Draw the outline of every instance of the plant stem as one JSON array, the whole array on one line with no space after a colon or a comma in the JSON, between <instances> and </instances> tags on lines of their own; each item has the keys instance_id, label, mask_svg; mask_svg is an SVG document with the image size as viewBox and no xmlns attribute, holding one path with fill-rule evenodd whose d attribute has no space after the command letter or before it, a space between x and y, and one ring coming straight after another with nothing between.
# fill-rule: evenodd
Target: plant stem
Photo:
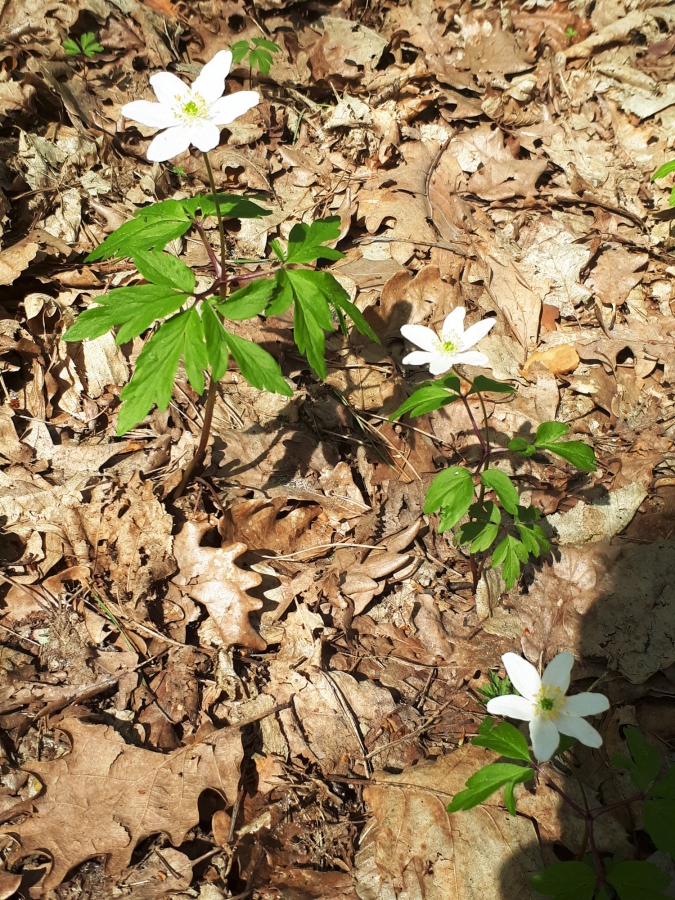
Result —
<instances>
[{"instance_id":1,"label":"plant stem","mask_svg":"<svg viewBox=\"0 0 675 900\"><path fill-rule=\"evenodd\" d=\"M488 470L491 451L491 447L489 437L489 433L488 418L485 404L481 391L476 392L480 402L483 415L485 438L486 454L484 462L485 464L484 470Z\"/></svg>"},{"instance_id":2,"label":"plant stem","mask_svg":"<svg viewBox=\"0 0 675 900\"><path fill-rule=\"evenodd\" d=\"M200 474L205 456L212 423L217 391L217 382L212 378L209 384L204 411L204 419L199 444L194 456L184 471L182 479L172 496L172 500L178 499L183 493L195 474Z\"/></svg>"},{"instance_id":3,"label":"plant stem","mask_svg":"<svg viewBox=\"0 0 675 900\"><path fill-rule=\"evenodd\" d=\"M480 443L483 453L485 459L489 454L489 449L477 424L469 403L465 395L459 394L460 397L466 410L472 425L473 430Z\"/></svg>"},{"instance_id":4,"label":"plant stem","mask_svg":"<svg viewBox=\"0 0 675 900\"><path fill-rule=\"evenodd\" d=\"M212 169L209 158L208 153L203 154L204 159L210 186L215 206L221 245L221 265L223 271L226 266L226 243L223 219L219 201Z\"/></svg>"},{"instance_id":5,"label":"plant stem","mask_svg":"<svg viewBox=\"0 0 675 900\"><path fill-rule=\"evenodd\" d=\"M222 267L212 247L200 222L195 221L194 225L201 239L215 273L216 281L212 287L219 288L223 276Z\"/></svg>"}]
</instances>

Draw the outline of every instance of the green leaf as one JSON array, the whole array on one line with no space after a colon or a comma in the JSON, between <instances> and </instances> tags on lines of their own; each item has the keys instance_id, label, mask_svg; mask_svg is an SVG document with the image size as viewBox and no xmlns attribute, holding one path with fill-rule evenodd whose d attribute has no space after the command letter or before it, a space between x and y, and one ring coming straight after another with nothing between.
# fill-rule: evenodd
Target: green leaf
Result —
<instances>
[{"instance_id":1,"label":"green leaf","mask_svg":"<svg viewBox=\"0 0 675 900\"><path fill-rule=\"evenodd\" d=\"M503 566L503 576L506 583L507 589L511 589L520 575L521 569L521 563L526 563L529 556L527 551L521 542L512 535L507 535L497 546L493 552L491 562L493 567Z\"/></svg>"},{"instance_id":2,"label":"green leaf","mask_svg":"<svg viewBox=\"0 0 675 900\"><path fill-rule=\"evenodd\" d=\"M525 439L519 436L516 436L508 442L508 449L512 451L518 452L522 452L527 450L530 446Z\"/></svg>"},{"instance_id":3,"label":"green leaf","mask_svg":"<svg viewBox=\"0 0 675 900\"><path fill-rule=\"evenodd\" d=\"M265 312L265 316L274 316L283 314L290 307L294 300L294 296L291 284L285 270L278 270L275 275L276 286L274 290L269 304Z\"/></svg>"},{"instance_id":4,"label":"green leaf","mask_svg":"<svg viewBox=\"0 0 675 900\"><path fill-rule=\"evenodd\" d=\"M417 417L441 408L458 400L460 395L450 392L435 384L430 384L415 391L388 419L390 423L398 419L408 412L412 417Z\"/></svg>"},{"instance_id":5,"label":"green leaf","mask_svg":"<svg viewBox=\"0 0 675 900\"><path fill-rule=\"evenodd\" d=\"M556 455L561 457L581 471L588 472L593 472L597 469L595 453L592 447L580 441L569 441L550 444L540 444L537 449L542 450L546 450Z\"/></svg>"},{"instance_id":6,"label":"green leaf","mask_svg":"<svg viewBox=\"0 0 675 900\"><path fill-rule=\"evenodd\" d=\"M479 392L489 392L507 394L515 393L515 387L506 383L494 380L482 375L478 375L474 379L472 386L467 396Z\"/></svg>"},{"instance_id":7,"label":"green leaf","mask_svg":"<svg viewBox=\"0 0 675 900\"><path fill-rule=\"evenodd\" d=\"M83 52L87 58L91 58L96 54L104 51L104 47L99 44L96 40L96 37L94 33L86 33L81 35L80 42Z\"/></svg>"},{"instance_id":8,"label":"green leaf","mask_svg":"<svg viewBox=\"0 0 675 900\"><path fill-rule=\"evenodd\" d=\"M674 171L675 171L675 160L671 160L660 167L651 177L651 181L662 178Z\"/></svg>"},{"instance_id":9,"label":"green leaf","mask_svg":"<svg viewBox=\"0 0 675 900\"><path fill-rule=\"evenodd\" d=\"M154 249L163 249L167 243L185 234L192 225L192 221L179 201L168 200L140 210L134 217L111 234L94 250L85 258L85 262L104 260L114 257L120 258L131 257L138 253Z\"/></svg>"},{"instance_id":10,"label":"green leaf","mask_svg":"<svg viewBox=\"0 0 675 900\"><path fill-rule=\"evenodd\" d=\"M230 50L232 54L232 60L235 65L242 61L249 51L249 43L245 40L241 40L231 45Z\"/></svg>"},{"instance_id":11,"label":"green leaf","mask_svg":"<svg viewBox=\"0 0 675 900\"><path fill-rule=\"evenodd\" d=\"M566 424L555 421L550 421L540 424L537 430L534 443L535 447L539 447L545 444L549 444L557 441L569 432L570 426Z\"/></svg>"},{"instance_id":12,"label":"green leaf","mask_svg":"<svg viewBox=\"0 0 675 900\"><path fill-rule=\"evenodd\" d=\"M62 45L66 54L70 56L74 55L78 55L82 52L80 47L76 41L70 38L66 38L63 42Z\"/></svg>"},{"instance_id":13,"label":"green leaf","mask_svg":"<svg viewBox=\"0 0 675 900\"><path fill-rule=\"evenodd\" d=\"M194 306L187 311L188 317L183 350L185 370L190 384L197 393L201 395L205 388L204 371L208 368L209 360L200 312Z\"/></svg>"},{"instance_id":14,"label":"green leaf","mask_svg":"<svg viewBox=\"0 0 675 900\"><path fill-rule=\"evenodd\" d=\"M495 727L490 727L489 731L482 727L489 718L490 724L492 720L488 717L482 724L478 735L472 739L471 744L492 750L503 756L514 759L530 762L530 752L526 738L512 725L508 723L503 723Z\"/></svg>"},{"instance_id":15,"label":"green leaf","mask_svg":"<svg viewBox=\"0 0 675 900\"><path fill-rule=\"evenodd\" d=\"M249 65L253 68L257 67L260 73L266 76L270 74L271 65L273 61L272 57L269 52L264 49L260 48L261 49L251 50L249 54Z\"/></svg>"},{"instance_id":16,"label":"green leaf","mask_svg":"<svg viewBox=\"0 0 675 900\"><path fill-rule=\"evenodd\" d=\"M116 343L122 344L140 335L157 320L165 318L178 310L190 298L186 295L163 286L153 285L140 285L116 289L96 298L97 306L82 313L64 335L64 340L69 342L97 338L118 324L122 326L117 334Z\"/></svg>"},{"instance_id":17,"label":"green leaf","mask_svg":"<svg viewBox=\"0 0 675 900\"><path fill-rule=\"evenodd\" d=\"M302 223L296 224L290 232L285 261L289 263L307 263L320 259L336 260L344 258L344 254L338 250L322 246L328 242L333 241L339 238L341 229L340 219L337 215L323 219L315 220L309 225Z\"/></svg>"},{"instance_id":18,"label":"green leaf","mask_svg":"<svg viewBox=\"0 0 675 900\"><path fill-rule=\"evenodd\" d=\"M668 887L670 883L670 877L655 865L644 861L624 861L614 866L608 874L607 881L615 888L620 900L669 900L662 890Z\"/></svg>"},{"instance_id":19,"label":"green leaf","mask_svg":"<svg viewBox=\"0 0 675 900\"><path fill-rule=\"evenodd\" d=\"M194 293L195 277L191 269L175 256L157 251L136 251L131 258L142 276L151 283L177 289L187 294Z\"/></svg>"},{"instance_id":20,"label":"green leaf","mask_svg":"<svg viewBox=\"0 0 675 900\"><path fill-rule=\"evenodd\" d=\"M191 317L189 309L177 315L161 325L145 345L138 358L132 380L125 386L120 395L123 402L118 417L117 433L120 437L144 419L155 403L160 410L166 410L171 399L175 376L184 346L186 330Z\"/></svg>"},{"instance_id":21,"label":"green leaf","mask_svg":"<svg viewBox=\"0 0 675 900\"><path fill-rule=\"evenodd\" d=\"M313 281L322 291L327 298L333 305L338 313L342 311L348 315L361 335L365 336L375 343L379 344L380 340L365 319L362 313L348 298L347 293L331 273L309 271L302 273L298 272L290 274L313 276ZM330 292L326 289L331 281L335 286ZM339 289L339 292L335 288Z\"/></svg>"},{"instance_id":22,"label":"green leaf","mask_svg":"<svg viewBox=\"0 0 675 900\"><path fill-rule=\"evenodd\" d=\"M442 520L439 526L439 531L451 528L461 520L468 510L474 498L474 485L470 472L462 467L455 466L444 470L434 479L427 492L424 510L426 514L435 512L441 507L443 511Z\"/></svg>"},{"instance_id":23,"label":"green leaf","mask_svg":"<svg viewBox=\"0 0 675 900\"><path fill-rule=\"evenodd\" d=\"M260 206L247 197L228 193L220 193L217 195L222 217L228 219L241 219L245 218L256 219L271 215L271 211ZM212 194L204 194L187 200L179 201L188 213L194 217L198 207L203 218L216 215L216 206ZM260 195L254 195L256 199L265 199Z\"/></svg>"},{"instance_id":24,"label":"green leaf","mask_svg":"<svg viewBox=\"0 0 675 900\"><path fill-rule=\"evenodd\" d=\"M209 303L203 303L202 308L202 319L208 359L212 377L215 381L219 381L227 371L228 363L228 347L223 326L213 308Z\"/></svg>"},{"instance_id":25,"label":"green leaf","mask_svg":"<svg viewBox=\"0 0 675 900\"><path fill-rule=\"evenodd\" d=\"M273 53L280 52L282 48L276 43L263 38L252 38L251 43L257 47L261 47Z\"/></svg>"},{"instance_id":26,"label":"green leaf","mask_svg":"<svg viewBox=\"0 0 675 900\"><path fill-rule=\"evenodd\" d=\"M324 330L328 330L332 324L329 307L325 303L325 313L322 307L316 304L295 295L294 316L294 336L295 342L300 352L305 354L310 364L322 380L326 379L325 344Z\"/></svg>"},{"instance_id":27,"label":"green leaf","mask_svg":"<svg viewBox=\"0 0 675 900\"><path fill-rule=\"evenodd\" d=\"M630 754L630 758L616 754L612 755L610 762L614 767L628 770L631 780L635 786L642 790L646 789L657 777L660 771L661 759L658 750L648 743L640 731L633 726L627 726L624 733Z\"/></svg>"},{"instance_id":28,"label":"green leaf","mask_svg":"<svg viewBox=\"0 0 675 900\"><path fill-rule=\"evenodd\" d=\"M494 763L481 769L469 778L466 783L466 789L456 794L451 802L446 808L448 813L455 813L462 810L467 810L477 806L503 786L510 785L509 797L505 797L508 810L512 815L516 814L515 803L513 799L513 787L532 778L534 774L534 769L507 763Z\"/></svg>"},{"instance_id":29,"label":"green leaf","mask_svg":"<svg viewBox=\"0 0 675 900\"><path fill-rule=\"evenodd\" d=\"M556 900L593 900L597 879L594 869L582 862L572 861L556 863L543 869L541 873L532 877L529 884L539 893L556 898Z\"/></svg>"},{"instance_id":30,"label":"green leaf","mask_svg":"<svg viewBox=\"0 0 675 900\"><path fill-rule=\"evenodd\" d=\"M224 338L230 352L238 364L241 373L248 383L261 390L266 390L291 397L293 392L284 379L279 366L269 353L253 342L232 334L224 330Z\"/></svg>"},{"instance_id":31,"label":"green leaf","mask_svg":"<svg viewBox=\"0 0 675 900\"><path fill-rule=\"evenodd\" d=\"M504 473L495 469L488 469L481 474L481 479L484 485L495 492L503 507L510 514L515 515L517 511L519 495L510 478Z\"/></svg>"},{"instance_id":32,"label":"green leaf","mask_svg":"<svg viewBox=\"0 0 675 900\"><path fill-rule=\"evenodd\" d=\"M274 280L261 278L253 281L244 287L234 292L224 301L216 305L216 309L224 318L234 321L249 319L263 312L274 292L276 285Z\"/></svg>"},{"instance_id":33,"label":"green leaf","mask_svg":"<svg viewBox=\"0 0 675 900\"><path fill-rule=\"evenodd\" d=\"M654 783L647 793L644 805L644 816L645 826L652 840L657 848L675 857L675 767L672 767L664 778Z\"/></svg>"},{"instance_id":34,"label":"green leaf","mask_svg":"<svg viewBox=\"0 0 675 900\"><path fill-rule=\"evenodd\" d=\"M461 526L458 533L458 542L461 546L466 543L471 543L470 549L472 553L482 552L488 549L497 538L501 519L500 509L491 500L481 504L472 504L469 508L469 514L471 521Z\"/></svg>"},{"instance_id":35,"label":"green leaf","mask_svg":"<svg viewBox=\"0 0 675 900\"><path fill-rule=\"evenodd\" d=\"M541 550L539 543L534 534L531 526L520 524L516 524L522 543L528 553L538 558L540 554Z\"/></svg>"}]
</instances>

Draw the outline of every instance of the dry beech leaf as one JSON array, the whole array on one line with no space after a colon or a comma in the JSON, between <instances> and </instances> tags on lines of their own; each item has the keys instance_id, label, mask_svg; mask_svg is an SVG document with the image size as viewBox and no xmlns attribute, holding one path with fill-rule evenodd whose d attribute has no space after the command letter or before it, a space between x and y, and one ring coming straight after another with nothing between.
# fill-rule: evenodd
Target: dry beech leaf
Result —
<instances>
[{"instance_id":1,"label":"dry beech leaf","mask_svg":"<svg viewBox=\"0 0 675 900\"><path fill-rule=\"evenodd\" d=\"M266 643L253 628L249 620L249 613L261 608L262 603L245 593L250 588L257 587L263 580L258 574L241 569L233 561L248 549L244 543L227 544L220 548L199 546L203 537L212 527L209 521L186 522L174 543L174 554L181 572L172 580L178 585L193 599L205 605L209 614L215 622L222 638L227 645L239 645L258 650L266 649Z\"/></svg>"},{"instance_id":2,"label":"dry beech leaf","mask_svg":"<svg viewBox=\"0 0 675 900\"><path fill-rule=\"evenodd\" d=\"M174 845L181 845L188 831L199 822L198 799L203 790L212 789L222 792L230 806L236 801L240 765L243 754L239 730L233 727L221 730L202 742L163 755L127 744L113 727L87 723L68 717L58 727L71 737L73 751L57 760L25 764L25 770L37 776L44 784L44 793L33 802L37 812L19 825L9 826L4 830L18 835L22 847L12 857L12 861L38 851L48 852L54 865L42 884L45 891L55 888L73 867L92 857L107 855L107 872L118 873L129 863L137 843L154 834L165 833Z\"/></svg>"},{"instance_id":3,"label":"dry beech leaf","mask_svg":"<svg viewBox=\"0 0 675 900\"><path fill-rule=\"evenodd\" d=\"M538 351L530 355L522 368L522 372L525 377L528 377L530 368L536 363L540 363L546 366L554 375L567 374L574 371L578 367L580 360L575 348L571 345L567 344L561 344L544 351Z\"/></svg>"}]
</instances>

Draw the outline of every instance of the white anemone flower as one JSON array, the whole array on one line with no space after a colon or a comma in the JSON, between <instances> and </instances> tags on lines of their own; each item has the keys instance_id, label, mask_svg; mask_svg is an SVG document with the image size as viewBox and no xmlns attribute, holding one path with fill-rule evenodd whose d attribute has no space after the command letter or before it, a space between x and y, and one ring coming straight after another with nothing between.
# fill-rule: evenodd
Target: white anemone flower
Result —
<instances>
[{"instance_id":1,"label":"white anemone flower","mask_svg":"<svg viewBox=\"0 0 675 900\"><path fill-rule=\"evenodd\" d=\"M256 91L243 91L224 97L225 80L230 71L232 56L231 51L219 51L203 68L191 87L170 72L160 72L149 79L159 103L143 100L130 102L122 107L121 112L124 116L146 126L164 130L153 139L146 154L149 160L160 162L176 157L193 145L204 153L218 146L220 139L220 128L229 124L259 103L260 97Z\"/></svg>"},{"instance_id":2,"label":"white anemone flower","mask_svg":"<svg viewBox=\"0 0 675 900\"><path fill-rule=\"evenodd\" d=\"M609 699L600 693L586 692L566 697L574 658L570 652L562 652L555 656L546 667L541 678L533 665L515 653L506 653L501 657L507 673L515 688L523 696L509 695L493 698L487 703L487 711L492 714L528 721L533 752L538 761L546 762L553 756L559 746L559 735L563 734L575 738L588 747L601 747L602 739L598 731L581 717L605 712L609 707Z\"/></svg>"},{"instance_id":3,"label":"white anemone flower","mask_svg":"<svg viewBox=\"0 0 675 900\"><path fill-rule=\"evenodd\" d=\"M409 341L422 349L408 354L402 361L405 365L428 365L431 375L439 375L449 371L455 364L462 364L485 367L490 365L488 357L484 353L470 349L484 337L494 325L496 320L491 318L481 320L464 331L464 321L467 310L463 307L456 307L446 318L443 324L440 337L430 328L419 325L404 325L401 329L401 334Z\"/></svg>"}]
</instances>

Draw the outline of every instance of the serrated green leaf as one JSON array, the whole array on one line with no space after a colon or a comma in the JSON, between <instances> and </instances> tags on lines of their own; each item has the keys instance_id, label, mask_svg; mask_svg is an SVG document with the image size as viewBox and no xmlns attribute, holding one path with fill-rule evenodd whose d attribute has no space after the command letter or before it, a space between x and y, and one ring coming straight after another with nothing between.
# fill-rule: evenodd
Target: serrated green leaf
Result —
<instances>
[{"instance_id":1,"label":"serrated green leaf","mask_svg":"<svg viewBox=\"0 0 675 900\"><path fill-rule=\"evenodd\" d=\"M176 289L187 294L194 293L195 277L193 271L175 256L157 251L136 251L132 257L133 261L141 275L150 283Z\"/></svg>"},{"instance_id":2,"label":"serrated green leaf","mask_svg":"<svg viewBox=\"0 0 675 900\"><path fill-rule=\"evenodd\" d=\"M481 504L472 504L468 510L471 521L461 526L458 532L458 541L460 545L471 543L470 549L472 553L483 552L487 550L497 538L501 519L500 509L491 500Z\"/></svg>"},{"instance_id":3,"label":"serrated green leaf","mask_svg":"<svg viewBox=\"0 0 675 900\"><path fill-rule=\"evenodd\" d=\"M537 448L544 444L550 444L557 441L569 432L570 426L566 424L555 421L547 421L538 426L535 437L534 444Z\"/></svg>"},{"instance_id":4,"label":"serrated green leaf","mask_svg":"<svg viewBox=\"0 0 675 900\"><path fill-rule=\"evenodd\" d=\"M561 457L581 471L586 472L594 472L597 468L595 453L592 447L580 441L569 441L549 444L542 444L538 446L537 450L546 450L549 452Z\"/></svg>"},{"instance_id":5,"label":"serrated green leaf","mask_svg":"<svg viewBox=\"0 0 675 900\"><path fill-rule=\"evenodd\" d=\"M82 52L80 47L76 41L67 37L63 42L62 45L67 55L78 55Z\"/></svg>"},{"instance_id":6,"label":"serrated green leaf","mask_svg":"<svg viewBox=\"0 0 675 900\"><path fill-rule=\"evenodd\" d=\"M261 47L273 53L280 52L282 48L277 44L269 40L262 38L252 38L251 43L257 47Z\"/></svg>"},{"instance_id":7,"label":"serrated green leaf","mask_svg":"<svg viewBox=\"0 0 675 900\"><path fill-rule=\"evenodd\" d=\"M468 510L474 498L474 485L470 472L462 467L455 466L444 470L434 479L427 492L424 510L426 514L433 513L442 507L442 516L439 525L439 531L444 531L451 528L461 520Z\"/></svg>"},{"instance_id":8,"label":"serrated green leaf","mask_svg":"<svg viewBox=\"0 0 675 900\"><path fill-rule=\"evenodd\" d=\"M196 392L201 395L205 388L204 371L208 368L209 362L201 315L197 308L193 307L188 310L188 320L185 332L183 354L185 368L189 383Z\"/></svg>"},{"instance_id":9,"label":"serrated green leaf","mask_svg":"<svg viewBox=\"0 0 675 900\"><path fill-rule=\"evenodd\" d=\"M256 219L271 215L271 211L260 206L248 197L220 192L217 196L222 217L226 219L241 219L245 218ZM195 200L199 201L195 208L199 209L203 218L216 215L216 206L212 194L204 194L188 200L180 201L188 213L193 207ZM254 195L256 199L265 199L260 195Z\"/></svg>"},{"instance_id":10,"label":"serrated green leaf","mask_svg":"<svg viewBox=\"0 0 675 900\"><path fill-rule=\"evenodd\" d=\"M521 542L512 535L507 535L497 546L493 552L492 556L491 563L494 568L502 565L502 572L507 588L511 589L520 575L521 571L521 563L526 563L528 559L528 555L527 551Z\"/></svg>"},{"instance_id":11,"label":"serrated green leaf","mask_svg":"<svg viewBox=\"0 0 675 900\"><path fill-rule=\"evenodd\" d=\"M467 395L468 396L475 393L482 392L487 392L507 394L515 393L515 389L512 385L492 379L482 375L479 375L474 378L472 386Z\"/></svg>"},{"instance_id":12,"label":"serrated green leaf","mask_svg":"<svg viewBox=\"0 0 675 900\"><path fill-rule=\"evenodd\" d=\"M263 312L267 306L274 292L276 284L274 280L261 278L253 281L244 287L234 292L224 301L216 305L218 312L225 318L232 321L238 321L251 318Z\"/></svg>"},{"instance_id":13,"label":"serrated green leaf","mask_svg":"<svg viewBox=\"0 0 675 900\"><path fill-rule=\"evenodd\" d=\"M209 303L203 303L202 308L202 319L208 359L212 378L216 381L220 380L228 369L228 347L223 327L217 315Z\"/></svg>"},{"instance_id":14,"label":"serrated green leaf","mask_svg":"<svg viewBox=\"0 0 675 900\"><path fill-rule=\"evenodd\" d=\"M530 884L536 891L547 896L551 896L558 900L593 900L597 879L594 869L582 862L572 861L557 863L547 867L530 879Z\"/></svg>"},{"instance_id":15,"label":"serrated green leaf","mask_svg":"<svg viewBox=\"0 0 675 900\"><path fill-rule=\"evenodd\" d=\"M268 51L260 47L259 49L251 50L249 54L249 64L252 68L257 67L260 73L265 76L269 75L271 69L271 65L273 61L272 57Z\"/></svg>"},{"instance_id":16,"label":"serrated green leaf","mask_svg":"<svg viewBox=\"0 0 675 900\"><path fill-rule=\"evenodd\" d=\"M523 545L528 553L538 558L542 549L533 531L532 526L516 523L516 527L519 533Z\"/></svg>"},{"instance_id":17,"label":"serrated green leaf","mask_svg":"<svg viewBox=\"0 0 675 900\"><path fill-rule=\"evenodd\" d=\"M516 436L508 442L508 449L515 452L523 452L527 450L530 446L524 438L520 436Z\"/></svg>"},{"instance_id":18,"label":"serrated green leaf","mask_svg":"<svg viewBox=\"0 0 675 900\"><path fill-rule=\"evenodd\" d=\"M292 396L293 392L286 382L278 365L271 355L261 347L253 342L232 334L224 330L225 340L230 352L237 363L241 373L248 383L261 390L266 390L286 396Z\"/></svg>"},{"instance_id":19,"label":"serrated green leaf","mask_svg":"<svg viewBox=\"0 0 675 900\"><path fill-rule=\"evenodd\" d=\"M171 399L175 376L184 346L185 333L190 317L190 310L178 314L161 325L145 345L137 360L133 377L121 392L120 397L123 402L118 417L117 433L120 437L144 419L155 403L161 411L167 408Z\"/></svg>"},{"instance_id":20,"label":"serrated green leaf","mask_svg":"<svg viewBox=\"0 0 675 900\"><path fill-rule=\"evenodd\" d=\"M502 756L523 761L530 762L530 753L527 741L520 731L509 723L501 723L500 725L492 726L489 731L481 728L478 735L472 739L471 744L492 750Z\"/></svg>"},{"instance_id":21,"label":"serrated green leaf","mask_svg":"<svg viewBox=\"0 0 675 900\"><path fill-rule=\"evenodd\" d=\"M156 321L165 318L178 310L189 298L186 294L161 286L153 285L138 285L114 290L95 298L99 305L80 314L77 320L65 334L63 339L69 342L97 338L117 325L121 326L116 338L118 344L124 343L140 335Z\"/></svg>"},{"instance_id":22,"label":"serrated green leaf","mask_svg":"<svg viewBox=\"0 0 675 900\"><path fill-rule=\"evenodd\" d=\"M242 61L249 51L249 43L245 40L241 40L231 45L230 50L232 54L232 60L235 65Z\"/></svg>"},{"instance_id":23,"label":"serrated green leaf","mask_svg":"<svg viewBox=\"0 0 675 900\"><path fill-rule=\"evenodd\" d=\"M81 35L80 42L83 52L87 58L92 58L97 53L103 52L104 48L96 41L96 37L94 33L86 33Z\"/></svg>"},{"instance_id":24,"label":"serrated green leaf","mask_svg":"<svg viewBox=\"0 0 675 900\"><path fill-rule=\"evenodd\" d=\"M333 305L338 313L342 311L351 319L358 332L375 343L379 344L380 340L367 322L360 310L349 300L347 294L331 273L317 272L311 271L303 274L314 276L321 276L321 279L315 283L326 286L330 280L340 289L340 295L336 290L329 294L324 290L324 293Z\"/></svg>"},{"instance_id":25,"label":"serrated green leaf","mask_svg":"<svg viewBox=\"0 0 675 900\"><path fill-rule=\"evenodd\" d=\"M135 254L153 249L160 250L169 242L185 234L192 225L192 221L178 201L168 200L140 210L135 217L122 225L111 234L85 258L85 262L104 260L114 257L122 258L131 257Z\"/></svg>"},{"instance_id":26,"label":"serrated green leaf","mask_svg":"<svg viewBox=\"0 0 675 900\"><path fill-rule=\"evenodd\" d=\"M290 307L294 300L294 294L285 270L281 269L275 273L275 278L276 286L273 292L268 306L265 311L265 316L271 316L282 315Z\"/></svg>"},{"instance_id":27,"label":"serrated green leaf","mask_svg":"<svg viewBox=\"0 0 675 900\"><path fill-rule=\"evenodd\" d=\"M655 865L644 861L635 861L631 860L622 862L612 867L607 876L607 880L617 892L620 900L668 900L667 896L662 892L670 883L670 877Z\"/></svg>"},{"instance_id":28,"label":"serrated green leaf","mask_svg":"<svg viewBox=\"0 0 675 900\"><path fill-rule=\"evenodd\" d=\"M510 514L515 515L517 511L519 495L511 480L505 473L495 469L488 469L481 474L481 479L484 485L495 492L505 510Z\"/></svg>"},{"instance_id":29,"label":"serrated green leaf","mask_svg":"<svg viewBox=\"0 0 675 900\"><path fill-rule=\"evenodd\" d=\"M651 181L662 178L674 171L675 171L675 160L671 160L660 167L651 177Z\"/></svg>"},{"instance_id":30,"label":"serrated green leaf","mask_svg":"<svg viewBox=\"0 0 675 900\"><path fill-rule=\"evenodd\" d=\"M506 763L494 763L481 769L469 778L466 783L466 789L456 794L451 802L446 808L449 813L454 813L472 808L478 805L502 787L508 784L512 786L510 794L511 802L510 813L515 815L515 806L513 802L512 787L532 778L534 774L534 769Z\"/></svg>"},{"instance_id":31,"label":"serrated green leaf","mask_svg":"<svg viewBox=\"0 0 675 900\"><path fill-rule=\"evenodd\" d=\"M296 224L290 232L285 259L286 263L308 263L320 259L336 260L344 258L344 254L338 250L322 246L326 243L335 240L340 237L341 225L339 216L334 216L324 219L315 220L309 225L302 223Z\"/></svg>"},{"instance_id":32,"label":"serrated green leaf","mask_svg":"<svg viewBox=\"0 0 675 900\"><path fill-rule=\"evenodd\" d=\"M411 417L416 417L441 408L459 399L459 394L454 394L435 384L431 384L420 388L413 393L388 419L390 423L398 419L406 413L410 413Z\"/></svg>"},{"instance_id":33,"label":"serrated green leaf","mask_svg":"<svg viewBox=\"0 0 675 900\"><path fill-rule=\"evenodd\" d=\"M671 856L675 856L675 799L655 799L647 798L644 803L644 819L645 827L651 839L656 847Z\"/></svg>"},{"instance_id":34,"label":"serrated green leaf","mask_svg":"<svg viewBox=\"0 0 675 900\"><path fill-rule=\"evenodd\" d=\"M631 780L635 786L642 790L646 789L658 776L661 766L661 759L658 750L648 743L642 733L633 726L627 726L624 733L625 738L630 754L630 758L618 754L612 755L610 762L616 768L622 768L628 770Z\"/></svg>"}]
</instances>

